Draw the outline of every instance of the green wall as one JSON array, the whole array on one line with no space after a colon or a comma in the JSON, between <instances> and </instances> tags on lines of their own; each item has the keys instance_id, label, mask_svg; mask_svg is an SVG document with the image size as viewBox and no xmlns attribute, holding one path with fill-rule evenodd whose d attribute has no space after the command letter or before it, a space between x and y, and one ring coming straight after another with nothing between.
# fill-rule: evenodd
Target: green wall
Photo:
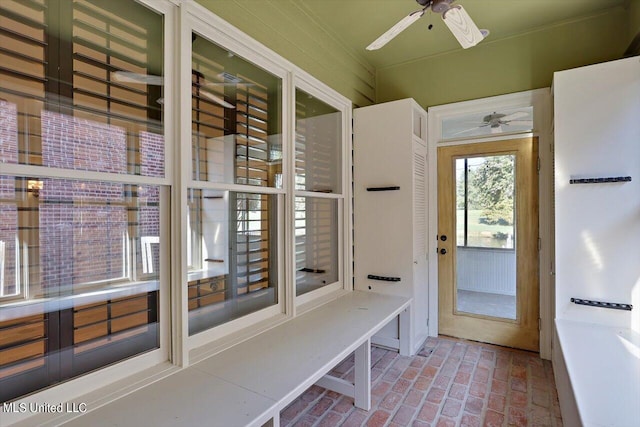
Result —
<instances>
[{"instance_id":1,"label":"green wall","mask_svg":"<svg viewBox=\"0 0 640 427\"><path fill-rule=\"evenodd\" d=\"M640 0L630 0L629 9L629 44L637 34L640 34Z\"/></svg>"},{"instance_id":2,"label":"green wall","mask_svg":"<svg viewBox=\"0 0 640 427\"><path fill-rule=\"evenodd\" d=\"M621 6L601 14L538 31L531 32L494 42L489 38L472 49L455 51L428 58L377 70L376 101L383 102L412 96L422 106L431 106L551 86L553 72L609 60L620 58L628 45L629 11Z\"/></svg>"},{"instance_id":3,"label":"green wall","mask_svg":"<svg viewBox=\"0 0 640 427\"><path fill-rule=\"evenodd\" d=\"M375 101L375 71L373 67L326 32L301 5L294 0L279 1L265 0L196 0L201 4L225 20L323 82L351 100L357 106L369 105Z\"/></svg>"},{"instance_id":4,"label":"green wall","mask_svg":"<svg viewBox=\"0 0 640 427\"><path fill-rule=\"evenodd\" d=\"M455 51L419 60L375 70L363 57L350 50L328 33L300 3L293 0L196 0L219 16L347 97L357 106L409 97L414 97L424 107L551 86L553 72L620 58L632 39L640 30L640 0L629 0L625 7L620 6L590 17L566 22L549 28L517 35L498 41L488 39L472 49Z\"/></svg>"}]
</instances>

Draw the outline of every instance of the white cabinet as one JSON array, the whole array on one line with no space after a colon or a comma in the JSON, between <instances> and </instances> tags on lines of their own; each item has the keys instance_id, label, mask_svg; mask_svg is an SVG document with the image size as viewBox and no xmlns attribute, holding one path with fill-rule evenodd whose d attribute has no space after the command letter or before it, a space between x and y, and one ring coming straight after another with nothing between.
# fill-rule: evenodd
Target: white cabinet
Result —
<instances>
[{"instance_id":1,"label":"white cabinet","mask_svg":"<svg viewBox=\"0 0 640 427\"><path fill-rule=\"evenodd\" d=\"M640 57L634 57L555 73L554 80L555 174L556 286L556 318L627 327L631 325L640 332L640 317L635 309L640 303L640 248L640 76ZM603 309L572 304L571 298L630 304L634 306L633 311ZM579 183L586 178L619 178L619 182Z\"/></svg>"},{"instance_id":2,"label":"white cabinet","mask_svg":"<svg viewBox=\"0 0 640 427\"><path fill-rule=\"evenodd\" d=\"M640 57L628 58L554 73L555 219L555 278L556 330L553 352L553 364L564 425L636 426L640 417L640 399L638 347L640 340L640 205ZM590 305L592 301L616 303L616 306ZM631 304L633 308L621 309L620 304Z\"/></svg>"},{"instance_id":3,"label":"white cabinet","mask_svg":"<svg viewBox=\"0 0 640 427\"><path fill-rule=\"evenodd\" d=\"M427 114L412 98L354 109L354 264L355 290L367 290L413 298L412 314L410 324L411 352L417 351L428 334L428 264L427 241L428 214L427 203L427 161L426 130ZM373 341L389 347L398 348L398 325L397 320L380 332Z\"/></svg>"}]
</instances>

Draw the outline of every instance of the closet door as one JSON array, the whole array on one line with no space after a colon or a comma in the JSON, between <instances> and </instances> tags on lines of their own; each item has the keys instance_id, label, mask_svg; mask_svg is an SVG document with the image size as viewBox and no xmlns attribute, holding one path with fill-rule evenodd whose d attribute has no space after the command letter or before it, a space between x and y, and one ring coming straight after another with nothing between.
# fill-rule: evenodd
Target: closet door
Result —
<instances>
[{"instance_id":1,"label":"closet door","mask_svg":"<svg viewBox=\"0 0 640 427\"><path fill-rule=\"evenodd\" d=\"M413 272L414 302L416 309L416 330L426 328L428 317L428 271L427 248L428 219L427 188L427 147L414 139L412 156L413 168Z\"/></svg>"}]
</instances>

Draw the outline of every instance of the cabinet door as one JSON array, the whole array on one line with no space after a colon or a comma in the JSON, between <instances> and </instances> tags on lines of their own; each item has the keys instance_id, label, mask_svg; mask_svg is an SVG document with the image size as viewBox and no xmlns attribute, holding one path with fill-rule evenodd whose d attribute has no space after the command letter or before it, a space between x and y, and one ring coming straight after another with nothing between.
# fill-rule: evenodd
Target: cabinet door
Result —
<instances>
[{"instance_id":1,"label":"cabinet door","mask_svg":"<svg viewBox=\"0 0 640 427\"><path fill-rule=\"evenodd\" d=\"M413 145L413 215L413 259L415 315L415 327L417 332L426 330L428 315L428 266L427 253L428 214L427 191L427 150L425 146L414 140Z\"/></svg>"}]
</instances>

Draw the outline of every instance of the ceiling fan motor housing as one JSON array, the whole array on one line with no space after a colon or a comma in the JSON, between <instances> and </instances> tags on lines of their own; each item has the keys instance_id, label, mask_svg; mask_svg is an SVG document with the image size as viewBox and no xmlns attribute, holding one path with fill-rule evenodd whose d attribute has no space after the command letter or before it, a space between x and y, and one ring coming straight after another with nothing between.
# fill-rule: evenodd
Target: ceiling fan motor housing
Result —
<instances>
[{"instance_id":1,"label":"ceiling fan motor housing","mask_svg":"<svg viewBox=\"0 0 640 427\"><path fill-rule=\"evenodd\" d=\"M493 121L498 121L504 117L505 117L505 114L502 114L494 112L493 114L487 115L483 118L483 121L487 123L489 123Z\"/></svg>"},{"instance_id":2,"label":"ceiling fan motor housing","mask_svg":"<svg viewBox=\"0 0 640 427\"><path fill-rule=\"evenodd\" d=\"M442 14L443 13L450 9L450 4L454 1L452 0L432 0L431 8L434 13Z\"/></svg>"}]
</instances>

